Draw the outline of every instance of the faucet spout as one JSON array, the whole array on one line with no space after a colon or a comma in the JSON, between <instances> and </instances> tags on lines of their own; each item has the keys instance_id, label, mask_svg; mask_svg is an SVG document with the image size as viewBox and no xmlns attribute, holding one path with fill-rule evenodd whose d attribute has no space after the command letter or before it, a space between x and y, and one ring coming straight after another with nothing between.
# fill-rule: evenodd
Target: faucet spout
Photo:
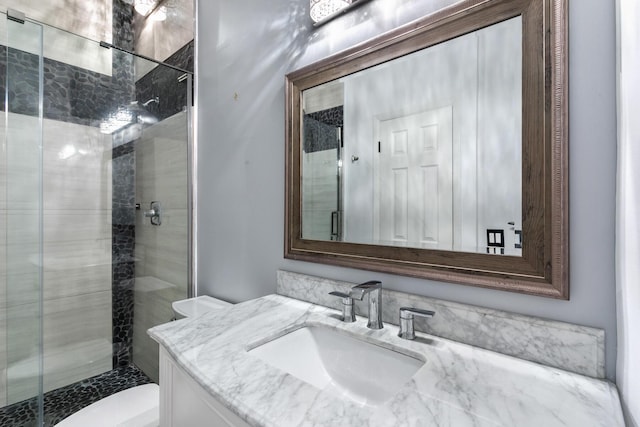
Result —
<instances>
[{"instance_id":1,"label":"faucet spout","mask_svg":"<svg viewBox=\"0 0 640 427\"><path fill-rule=\"evenodd\" d=\"M367 293L369 295L368 302L368 320L367 327L371 329L383 329L382 314L382 283L379 281L369 281L353 287L350 292L350 296L355 299L362 300Z\"/></svg>"},{"instance_id":2,"label":"faucet spout","mask_svg":"<svg viewBox=\"0 0 640 427\"><path fill-rule=\"evenodd\" d=\"M351 297L359 300L363 300L364 295L381 289L382 285L380 281L369 281L364 283L363 283L353 287L351 291Z\"/></svg>"}]
</instances>

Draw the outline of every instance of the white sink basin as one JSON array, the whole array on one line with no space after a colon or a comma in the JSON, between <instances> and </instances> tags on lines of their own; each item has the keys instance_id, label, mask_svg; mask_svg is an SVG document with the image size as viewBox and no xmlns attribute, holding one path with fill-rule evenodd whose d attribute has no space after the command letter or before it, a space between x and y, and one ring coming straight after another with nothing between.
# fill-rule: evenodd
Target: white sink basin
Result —
<instances>
[{"instance_id":1,"label":"white sink basin","mask_svg":"<svg viewBox=\"0 0 640 427\"><path fill-rule=\"evenodd\" d=\"M376 406L393 397L425 362L391 350L359 340L350 336L328 328L318 327L304 327L248 351L252 354L274 367L282 370L322 390L328 391L338 398L348 398L361 405Z\"/></svg>"}]
</instances>

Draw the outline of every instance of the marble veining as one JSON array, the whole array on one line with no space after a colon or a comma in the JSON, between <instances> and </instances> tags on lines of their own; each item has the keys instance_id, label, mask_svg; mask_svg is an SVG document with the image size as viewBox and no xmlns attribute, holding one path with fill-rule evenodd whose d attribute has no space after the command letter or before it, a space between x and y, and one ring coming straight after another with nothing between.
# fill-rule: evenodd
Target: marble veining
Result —
<instances>
[{"instance_id":1,"label":"marble veining","mask_svg":"<svg viewBox=\"0 0 640 427\"><path fill-rule=\"evenodd\" d=\"M420 332L415 342L397 338L398 327L389 324L379 331L366 329L366 319L361 317L351 324L341 322L337 310L278 295L270 295L233 306L227 309L158 326L149 330L149 334L164 347L180 366L217 400L252 425L281 427L303 425L326 426L340 425L359 426L536 426L624 426L616 387L608 382L552 368ZM395 396L378 406L363 406L321 390L267 364L246 352L267 340L307 325L318 325L356 336L362 340L408 354L418 354L426 362Z\"/></svg>"},{"instance_id":2,"label":"marble veining","mask_svg":"<svg viewBox=\"0 0 640 427\"><path fill-rule=\"evenodd\" d=\"M404 293L383 289L383 322L398 324L399 307L408 306L432 310L436 312L436 316L429 319L415 318L415 329L430 334L550 366L597 378L605 378L604 351L604 330L533 317ZM347 292L354 284L285 271L278 271L277 280L277 293L283 295L336 309L340 308L341 300L327 294L334 290ZM356 314L366 315L367 311L366 301L356 301Z\"/></svg>"}]
</instances>

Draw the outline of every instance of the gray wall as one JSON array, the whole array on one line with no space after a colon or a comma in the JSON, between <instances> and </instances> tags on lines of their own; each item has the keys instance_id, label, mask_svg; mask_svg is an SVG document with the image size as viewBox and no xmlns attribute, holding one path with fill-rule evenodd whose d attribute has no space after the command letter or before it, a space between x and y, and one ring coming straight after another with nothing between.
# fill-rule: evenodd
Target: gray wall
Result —
<instances>
[{"instance_id":1,"label":"gray wall","mask_svg":"<svg viewBox=\"0 0 640 427\"><path fill-rule=\"evenodd\" d=\"M303 273L356 282L374 278L381 279L387 288L606 329L607 378L615 377L616 320L615 315L614 231L616 144L615 65L615 2L588 0L570 2L570 105L571 301L562 301L411 278L288 260L283 259L284 209L284 77L286 73L421 16L448 2L427 0L375 0L352 13L316 30L309 25L307 0L230 0L213 2L201 0L198 6L199 25L197 59L199 124L198 227L198 292L237 302L275 292L275 271L280 268Z\"/></svg>"}]
</instances>

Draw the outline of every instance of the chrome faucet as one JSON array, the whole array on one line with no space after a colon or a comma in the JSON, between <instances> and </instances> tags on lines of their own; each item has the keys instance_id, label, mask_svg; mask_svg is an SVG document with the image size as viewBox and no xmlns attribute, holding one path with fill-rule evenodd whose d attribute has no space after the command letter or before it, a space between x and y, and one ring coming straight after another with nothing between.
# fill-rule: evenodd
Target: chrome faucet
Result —
<instances>
[{"instance_id":1,"label":"chrome faucet","mask_svg":"<svg viewBox=\"0 0 640 427\"><path fill-rule=\"evenodd\" d=\"M350 295L337 291L333 291L328 294L342 298L342 312L341 321L348 323L355 322L356 320L353 304L353 300Z\"/></svg>"},{"instance_id":2,"label":"chrome faucet","mask_svg":"<svg viewBox=\"0 0 640 427\"><path fill-rule=\"evenodd\" d=\"M409 307L401 307L399 311L399 320L400 328L398 336L404 339L412 340L415 339L414 322L414 316L425 317L430 318L434 316L435 312L430 310L426 310Z\"/></svg>"},{"instance_id":3,"label":"chrome faucet","mask_svg":"<svg viewBox=\"0 0 640 427\"><path fill-rule=\"evenodd\" d=\"M353 299L363 300L365 294L369 294L368 305L368 320L367 327L371 329L383 329L382 314L382 283L379 281L369 281L353 287L349 294Z\"/></svg>"}]
</instances>

